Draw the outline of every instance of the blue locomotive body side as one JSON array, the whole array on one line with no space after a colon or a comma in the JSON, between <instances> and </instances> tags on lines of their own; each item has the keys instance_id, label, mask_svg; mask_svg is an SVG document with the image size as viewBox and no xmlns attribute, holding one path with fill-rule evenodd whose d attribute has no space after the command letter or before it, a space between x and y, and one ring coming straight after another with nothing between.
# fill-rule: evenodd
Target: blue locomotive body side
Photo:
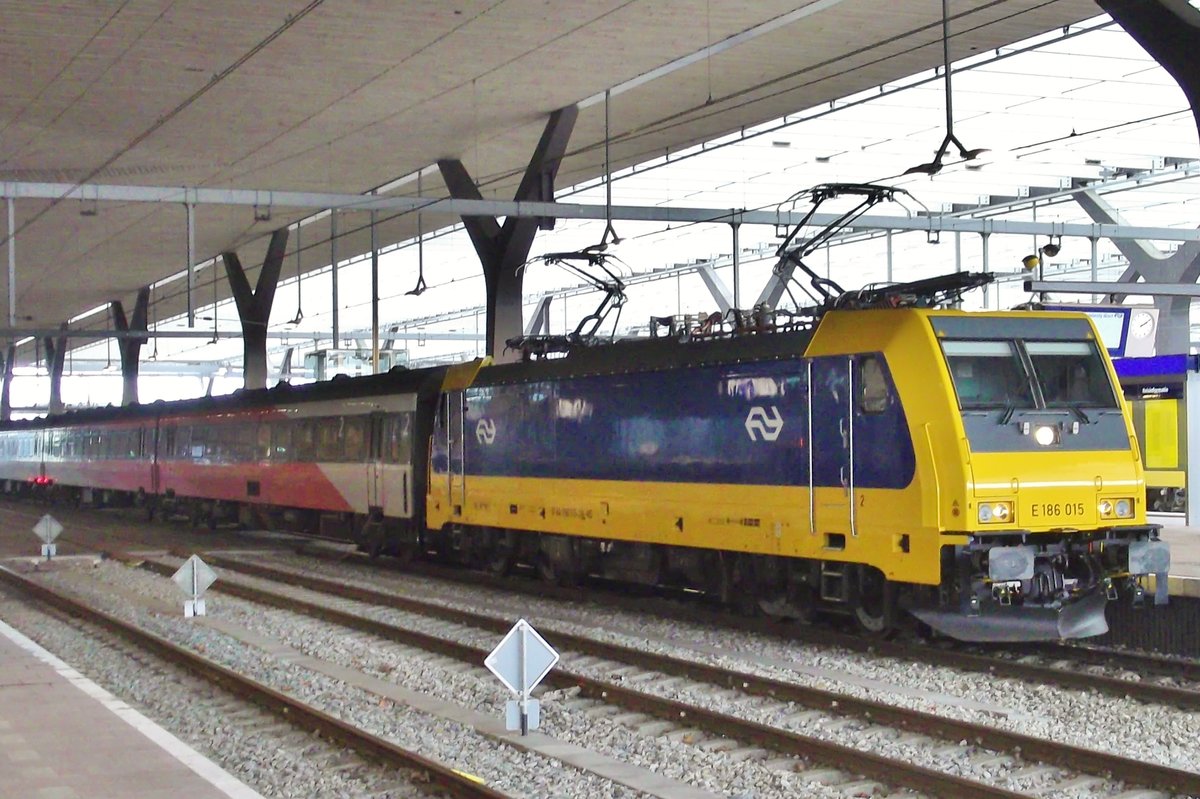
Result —
<instances>
[{"instance_id":1,"label":"blue locomotive body side","mask_svg":"<svg viewBox=\"0 0 1200 799\"><path fill-rule=\"evenodd\" d=\"M685 371L625 373L508 384L474 386L465 391L465 473L480 476L779 486L809 486L810 453L815 486L840 486L848 479L846 397L851 385L845 358L816 358L707 366ZM853 423L856 435L872 456L854 460L854 483L863 488L905 488L914 477L915 457L907 422L885 364L887 393L878 412L865 412L857 403ZM808 403L809 362L813 383L811 430Z\"/></svg>"}]
</instances>

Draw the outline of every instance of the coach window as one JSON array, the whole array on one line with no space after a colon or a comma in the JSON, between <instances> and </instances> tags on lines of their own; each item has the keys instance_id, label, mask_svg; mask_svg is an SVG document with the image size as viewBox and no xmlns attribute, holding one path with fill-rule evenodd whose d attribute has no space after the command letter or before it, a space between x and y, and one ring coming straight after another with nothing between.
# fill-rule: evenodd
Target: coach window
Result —
<instances>
[{"instance_id":1,"label":"coach window","mask_svg":"<svg viewBox=\"0 0 1200 799\"><path fill-rule=\"evenodd\" d=\"M860 412L866 414L876 414L883 413L887 408L889 397L888 383L880 357L876 355L868 355L858 358L858 404Z\"/></svg>"},{"instance_id":2,"label":"coach window","mask_svg":"<svg viewBox=\"0 0 1200 799\"><path fill-rule=\"evenodd\" d=\"M320 462L334 462L342 460L342 435L345 422L344 417L331 417L320 420L317 426L316 443L316 460Z\"/></svg>"},{"instance_id":3,"label":"coach window","mask_svg":"<svg viewBox=\"0 0 1200 799\"><path fill-rule=\"evenodd\" d=\"M290 460L292 456L292 432L294 425L289 421L277 421L270 424L272 447L271 458L275 460L284 461Z\"/></svg>"},{"instance_id":4,"label":"coach window","mask_svg":"<svg viewBox=\"0 0 1200 799\"><path fill-rule=\"evenodd\" d=\"M209 426L196 425L191 428L191 433L189 445L189 457L194 460L199 460L204 459L208 456L209 450L213 440L213 429Z\"/></svg>"},{"instance_id":5,"label":"coach window","mask_svg":"<svg viewBox=\"0 0 1200 799\"><path fill-rule=\"evenodd\" d=\"M265 422L260 422L257 427L257 444L255 454L255 460L267 460L271 457L272 443L272 424Z\"/></svg>"},{"instance_id":6,"label":"coach window","mask_svg":"<svg viewBox=\"0 0 1200 799\"><path fill-rule=\"evenodd\" d=\"M191 428L187 426L181 426L177 428L175 439L175 448L173 451L173 456L178 459L186 459L190 458L190 450Z\"/></svg>"},{"instance_id":7,"label":"coach window","mask_svg":"<svg viewBox=\"0 0 1200 799\"><path fill-rule=\"evenodd\" d=\"M233 462L251 462L257 460L257 452L256 448L257 434L256 424L243 422L232 426L227 430L227 459Z\"/></svg>"},{"instance_id":8,"label":"coach window","mask_svg":"<svg viewBox=\"0 0 1200 799\"><path fill-rule=\"evenodd\" d=\"M348 462L360 462L366 460L366 429L367 419L363 417L352 417L344 420L343 436L344 442L344 460Z\"/></svg>"},{"instance_id":9,"label":"coach window","mask_svg":"<svg viewBox=\"0 0 1200 799\"><path fill-rule=\"evenodd\" d=\"M293 445L294 459L298 461L312 461L315 452L314 441L314 420L303 420L298 422L293 431Z\"/></svg>"},{"instance_id":10,"label":"coach window","mask_svg":"<svg viewBox=\"0 0 1200 799\"><path fill-rule=\"evenodd\" d=\"M407 412L393 416L390 421L390 456L391 462L401 464L410 462L412 449L411 442L411 431L413 414Z\"/></svg>"}]
</instances>

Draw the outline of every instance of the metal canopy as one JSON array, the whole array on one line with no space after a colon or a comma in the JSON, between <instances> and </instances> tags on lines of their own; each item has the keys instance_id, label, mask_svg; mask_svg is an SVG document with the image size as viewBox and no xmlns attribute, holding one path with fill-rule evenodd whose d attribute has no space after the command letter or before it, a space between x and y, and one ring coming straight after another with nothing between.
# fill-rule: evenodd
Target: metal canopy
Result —
<instances>
[{"instance_id":1,"label":"metal canopy","mask_svg":"<svg viewBox=\"0 0 1200 799\"><path fill-rule=\"evenodd\" d=\"M222 0L201 4L132 0L120 5L5 1L0 58L7 89L0 97L0 181L263 189L358 195L448 157L463 159L488 199L510 198L549 112L572 103L583 107L557 182L561 187L601 174L605 89L612 89L613 164L623 166L934 66L941 60L940 5L936 0L810 0L769 0L740 4L687 0L603 0L587 3L476 0L376 3L318 0L263 4ZM16 199L16 313L19 324L47 329L111 299L130 300L138 288L183 270L188 255L185 206L89 200L86 185L75 199ZM996 47L1096 15L1092 0L956 0L951 5L952 56ZM197 262L234 248L249 267L261 262L269 232L309 213L265 198L257 207L205 205L195 208ZM339 258L369 250L365 211L339 218ZM380 214L379 242L386 245L415 235L415 213ZM329 243L319 224L303 238L302 270L328 265ZM175 288L154 297L155 319L185 312L186 298ZM424 195L447 196L435 171L423 180ZM456 221L451 215L427 213L425 230ZM415 195L415 178L393 188L396 195Z\"/></svg>"}]
</instances>

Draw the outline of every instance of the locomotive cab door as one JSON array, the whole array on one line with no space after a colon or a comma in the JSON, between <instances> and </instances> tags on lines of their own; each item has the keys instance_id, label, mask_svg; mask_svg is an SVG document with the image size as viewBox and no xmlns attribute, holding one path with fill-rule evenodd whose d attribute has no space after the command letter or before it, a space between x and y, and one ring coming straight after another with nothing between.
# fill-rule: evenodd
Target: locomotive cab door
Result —
<instances>
[{"instance_id":1,"label":"locomotive cab door","mask_svg":"<svg viewBox=\"0 0 1200 799\"><path fill-rule=\"evenodd\" d=\"M452 517L461 517L466 501L465 458L465 420L466 404L464 391L449 391L445 396L447 419L446 435L448 471L447 475L449 503Z\"/></svg>"},{"instance_id":2,"label":"locomotive cab door","mask_svg":"<svg viewBox=\"0 0 1200 799\"><path fill-rule=\"evenodd\" d=\"M855 363L853 357L818 358L812 365L809 383L809 423L811 447L810 490L810 521L812 532L823 536L822 547L831 550L844 550L848 538L857 537L855 467Z\"/></svg>"}]
</instances>

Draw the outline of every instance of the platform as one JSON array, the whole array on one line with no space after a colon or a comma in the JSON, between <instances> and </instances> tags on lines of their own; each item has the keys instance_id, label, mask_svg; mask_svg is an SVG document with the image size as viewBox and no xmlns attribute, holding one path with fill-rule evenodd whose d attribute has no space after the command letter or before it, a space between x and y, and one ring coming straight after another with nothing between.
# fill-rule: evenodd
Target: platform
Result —
<instances>
[{"instance_id":1,"label":"platform","mask_svg":"<svg viewBox=\"0 0 1200 799\"><path fill-rule=\"evenodd\" d=\"M0 765L0 796L28 799L260 799L260 795L146 717L77 672L13 628L0 621Z\"/></svg>"},{"instance_id":2,"label":"platform","mask_svg":"<svg viewBox=\"0 0 1200 799\"><path fill-rule=\"evenodd\" d=\"M1161 535L1162 539L1169 543L1171 550L1171 567L1169 579L1169 591L1172 596L1184 596L1200 598L1200 529L1183 526L1180 519L1154 517L1150 521L1164 525Z\"/></svg>"}]
</instances>

